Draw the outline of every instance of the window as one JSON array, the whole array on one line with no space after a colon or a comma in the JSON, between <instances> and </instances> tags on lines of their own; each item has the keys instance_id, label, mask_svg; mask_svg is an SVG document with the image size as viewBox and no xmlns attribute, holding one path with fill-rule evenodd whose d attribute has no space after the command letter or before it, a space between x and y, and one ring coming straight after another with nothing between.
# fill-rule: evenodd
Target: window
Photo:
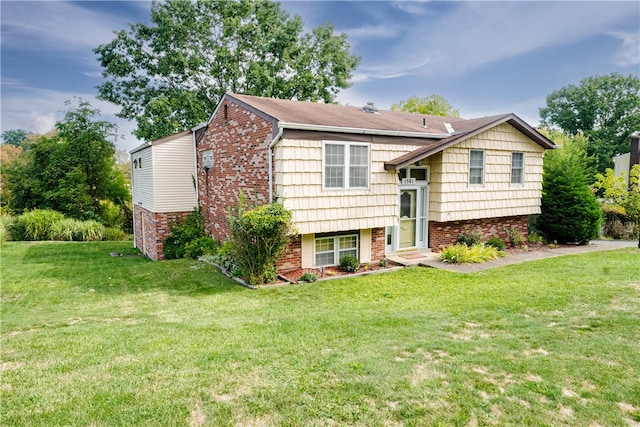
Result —
<instances>
[{"instance_id":1,"label":"window","mask_svg":"<svg viewBox=\"0 0 640 427\"><path fill-rule=\"evenodd\" d=\"M524 153L516 153L512 153L511 168L511 184L523 184L523 177L524 157Z\"/></svg>"},{"instance_id":2,"label":"window","mask_svg":"<svg viewBox=\"0 0 640 427\"><path fill-rule=\"evenodd\" d=\"M337 189L344 188L367 188L369 175L369 146L361 144L337 143L328 143L324 145L324 184L325 188Z\"/></svg>"},{"instance_id":3,"label":"window","mask_svg":"<svg viewBox=\"0 0 640 427\"><path fill-rule=\"evenodd\" d=\"M469 163L469 185L484 185L484 151L480 150L470 150Z\"/></svg>"},{"instance_id":4,"label":"window","mask_svg":"<svg viewBox=\"0 0 640 427\"><path fill-rule=\"evenodd\" d=\"M351 256L358 257L358 235L339 235L341 236L336 236L317 238L315 240L315 263L316 267L336 265L338 264L340 259L346 256Z\"/></svg>"}]
</instances>

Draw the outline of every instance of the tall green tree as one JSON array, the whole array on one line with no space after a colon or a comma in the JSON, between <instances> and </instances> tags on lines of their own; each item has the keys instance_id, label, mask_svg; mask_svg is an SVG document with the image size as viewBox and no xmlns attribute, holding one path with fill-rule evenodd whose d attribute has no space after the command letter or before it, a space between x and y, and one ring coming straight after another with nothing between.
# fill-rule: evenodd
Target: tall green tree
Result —
<instances>
[{"instance_id":1,"label":"tall green tree","mask_svg":"<svg viewBox=\"0 0 640 427\"><path fill-rule=\"evenodd\" d=\"M582 80L579 85L568 85L548 95L546 99L546 107L540 109L541 124L549 128L557 127L571 137L581 133L588 137L587 153L594 157L597 171L602 173L607 167L613 167L612 156L629 152L629 140L632 133L640 130L640 78L632 75L626 76L616 73L608 75L589 77Z\"/></svg>"},{"instance_id":2,"label":"tall green tree","mask_svg":"<svg viewBox=\"0 0 640 427\"><path fill-rule=\"evenodd\" d=\"M587 170L586 138L580 135L570 138L559 133L553 133L548 136L559 148L547 151L544 157L541 208L541 213L536 222L536 227L547 240L564 243L569 242L585 243L597 236L601 217L601 210L596 198L589 185Z\"/></svg>"},{"instance_id":3,"label":"tall green tree","mask_svg":"<svg viewBox=\"0 0 640 427\"><path fill-rule=\"evenodd\" d=\"M417 96L413 96L396 104L391 104L391 110L417 113L430 115L447 116L459 117L459 110L455 109L445 98L436 94L434 94L429 96L421 98Z\"/></svg>"},{"instance_id":4,"label":"tall green tree","mask_svg":"<svg viewBox=\"0 0 640 427\"><path fill-rule=\"evenodd\" d=\"M40 136L30 145L30 149L22 153L19 160L14 161L3 172L11 199L9 204L11 209L16 212L37 208L42 209L51 209L61 212L70 217L83 220L88 219L105 220L109 215L108 209L112 206L123 207L130 198L124 175L115 168L115 145L109 138L116 136L116 125L98 119L100 112L85 101L80 101L77 107L70 107L62 120L56 123L56 132Z\"/></svg>"},{"instance_id":5,"label":"tall green tree","mask_svg":"<svg viewBox=\"0 0 640 427\"><path fill-rule=\"evenodd\" d=\"M350 53L346 34L336 35L332 26L320 26L307 33L303 31L303 22L299 16L291 17L276 3L265 0L191 1L169 0L153 3L151 9L151 24L137 23L131 25L129 30L118 32L114 40L95 49L107 81L98 87L100 98L121 106L119 117L135 120L137 124L135 135L144 140L153 140L196 125L209 118L223 94L228 91L246 94L288 99L333 102L339 90L349 86L348 81L360 60Z\"/></svg>"},{"instance_id":6,"label":"tall green tree","mask_svg":"<svg viewBox=\"0 0 640 427\"><path fill-rule=\"evenodd\" d=\"M28 130L22 129L18 129L16 130L8 130L2 133L1 138L2 136L3 143L19 147L26 141L27 141L27 137L32 134Z\"/></svg>"}]
</instances>

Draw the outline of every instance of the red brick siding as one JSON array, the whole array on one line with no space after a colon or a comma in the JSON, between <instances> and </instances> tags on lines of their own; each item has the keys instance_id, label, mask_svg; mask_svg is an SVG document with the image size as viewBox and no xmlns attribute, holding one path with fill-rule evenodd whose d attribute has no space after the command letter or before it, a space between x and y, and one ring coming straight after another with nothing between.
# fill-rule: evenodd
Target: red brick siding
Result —
<instances>
[{"instance_id":1,"label":"red brick siding","mask_svg":"<svg viewBox=\"0 0 640 427\"><path fill-rule=\"evenodd\" d=\"M372 262L379 261L385 257L386 235L386 231L383 227L381 228L373 228L371 235L372 242L371 243L371 258Z\"/></svg>"},{"instance_id":2,"label":"red brick siding","mask_svg":"<svg viewBox=\"0 0 640 427\"><path fill-rule=\"evenodd\" d=\"M230 232L228 222L229 209L237 207L239 192L243 190L249 205L261 205L269 202L268 173L268 146L272 139L272 123L241 107L227 100L221 105L197 147L198 168L197 172L199 200L207 230L215 240L224 241L228 239ZM206 173L202 167L202 151L212 149L214 154L214 166Z\"/></svg>"},{"instance_id":3,"label":"red brick siding","mask_svg":"<svg viewBox=\"0 0 640 427\"><path fill-rule=\"evenodd\" d=\"M300 236L296 236L290 243L286 251L279 259L276 266L277 270L283 272L294 270L300 268L302 264L301 261L301 240Z\"/></svg>"},{"instance_id":4,"label":"red brick siding","mask_svg":"<svg viewBox=\"0 0 640 427\"><path fill-rule=\"evenodd\" d=\"M180 222L189 212L154 213L138 205L134 205L134 222L135 240L134 245L144 254L153 260L160 260L164 259L163 250L163 245L170 231L169 225L173 222Z\"/></svg>"},{"instance_id":5,"label":"red brick siding","mask_svg":"<svg viewBox=\"0 0 640 427\"><path fill-rule=\"evenodd\" d=\"M508 241L507 230L514 228L521 232L526 239L528 232L528 215L518 216L491 218L462 221L440 222L429 222L429 247L433 249L440 249L449 245L456 243L459 234L464 234L472 232L477 232L481 233L484 239L494 237L498 237L505 241Z\"/></svg>"}]
</instances>

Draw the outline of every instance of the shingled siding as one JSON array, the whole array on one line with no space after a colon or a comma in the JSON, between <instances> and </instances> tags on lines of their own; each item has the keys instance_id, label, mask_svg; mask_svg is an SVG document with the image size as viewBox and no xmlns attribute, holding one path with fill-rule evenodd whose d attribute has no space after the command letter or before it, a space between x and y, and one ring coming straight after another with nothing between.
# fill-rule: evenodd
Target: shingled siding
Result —
<instances>
[{"instance_id":1,"label":"shingled siding","mask_svg":"<svg viewBox=\"0 0 640 427\"><path fill-rule=\"evenodd\" d=\"M431 163L430 206L429 220L437 222L459 221L475 219L536 214L540 212L540 205L542 182L542 162L544 149L507 123L495 127L445 150L433 157ZM474 186L469 184L469 149L485 150L484 186ZM511 156L513 152L524 152L524 183L520 185L510 184L511 166Z\"/></svg>"},{"instance_id":2,"label":"shingled siding","mask_svg":"<svg viewBox=\"0 0 640 427\"><path fill-rule=\"evenodd\" d=\"M261 205L269 202L268 179L268 147L272 137L272 124L246 109L228 101L221 105L197 147L198 169L197 169L199 200L207 229L214 239L221 241L227 240L230 234L228 219L229 209L234 209L238 204L240 191L243 191L250 206L255 203ZM214 157L213 167L207 172L202 168L202 151L213 149Z\"/></svg>"},{"instance_id":3,"label":"shingled siding","mask_svg":"<svg viewBox=\"0 0 640 427\"><path fill-rule=\"evenodd\" d=\"M328 233L349 230L369 229L394 225L398 224L398 178L396 173L383 170L385 161L416 149L416 145L370 143L370 182L369 189L323 190L323 141L284 139L277 144L274 152L275 162L275 181L277 194L282 197L284 206L292 212L294 222L300 234Z\"/></svg>"}]
</instances>

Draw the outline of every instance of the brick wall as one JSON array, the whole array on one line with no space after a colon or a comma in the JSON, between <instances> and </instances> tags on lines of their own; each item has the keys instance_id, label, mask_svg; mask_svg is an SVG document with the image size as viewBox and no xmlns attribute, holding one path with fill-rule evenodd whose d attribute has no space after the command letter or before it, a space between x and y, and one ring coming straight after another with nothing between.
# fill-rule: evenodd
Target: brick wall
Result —
<instances>
[{"instance_id":1,"label":"brick wall","mask_svg":"<svg viewBox=\"0 0 640 427\"><path fill-rule=\"evenodd\" d=\"M514 228L521 232L526 239L528 232L528 214L521 216L516 216L480 219L464 221L438 222L429 221L429 247L433 249L438 250L449 245L456 243L459 234L464 234L472 232L477 232L481 233L484 239L494 237L498 237L506 242L508 241L507 230Z\"/></svg>"},{"instance_id":2,"label":"brick wall","mask_svg":"<svg viewBox=\"0 0 640 427\"><path fill-rule=\"evenodd\" d=\"M138 205L134 205L134 215L135 247L151 259L156 261L164 259L163 250L163 245L170 231L169 225L173 222L180 222L189 212L154 213Z\"/></svg>"},{"instance_id":3,"label":"brick wall","mask_svg":"<svg viewBox=\"0 0 640 427\"><path fill-rule=\"evenodd\" d=\"M228 212L237 206L239 192L243 190L249 206L265 204L269 202L268 173L268 146L272 139L272 123L246 109L226 100L218 109L216 114L197 146L198 167L197 172L199 200L207 230L215 240L224 241L229 238ZM215 157L213 166L207 173L202 167L202 151L212 149Z\"/></svg>"},{"instance_id":4,"label":"brick wall","mask_svg":"<svg viewBox=\"0 0 640 427\"><path fill-rule=\"evenodd\" d=\"M379 261L385 257L386 235L385 228L373 228L371 235L372 242L371 243L371 258L372 262Z\"/></svg>"},{"instance_id":5,"label":"brick wall","mask_svg":"<svg viewBox=\"0 0 640 427\"><path fill-rule=\"evenodd\" d=\"M276 265L277 270L280 272L284 272L293 270L297 269L301 267L301 256L302 252L301 247L301 237L297 235L290 243L286 251L279 259Z\"/></svg>"}]
</instances>

